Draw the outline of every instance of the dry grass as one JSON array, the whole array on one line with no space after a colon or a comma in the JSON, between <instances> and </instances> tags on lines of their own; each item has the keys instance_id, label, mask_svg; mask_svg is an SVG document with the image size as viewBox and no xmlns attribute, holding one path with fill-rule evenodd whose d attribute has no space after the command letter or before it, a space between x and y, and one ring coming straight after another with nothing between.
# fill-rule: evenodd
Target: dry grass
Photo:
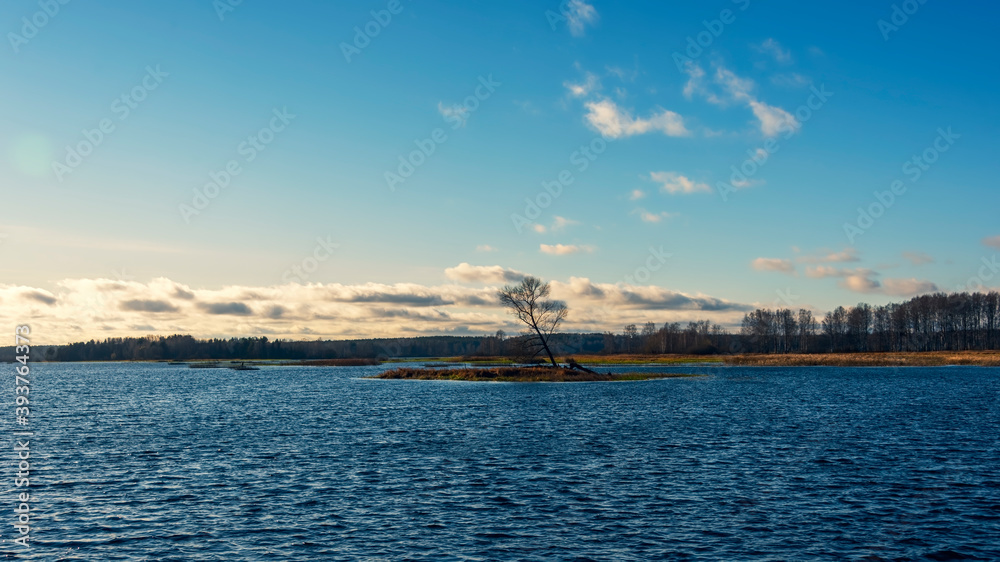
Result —
<instances>
[{"instance_id":1,"label":"dry grass","mask_svg":"<svg viewBox=\"0 0 1000 562\"><path fill-rule=\"evenodd\" d=\"M472 369L437 369L397 368L372 378L387 379L477 381L510 382L587 382L610 381L644 380L696 376L683 374L643 373L629 373L620 375L594 374L565 368L537 367L500 367L496 368Z\"/></svg>"},{"instance_id":2,"label":"dry grass","mask_svg":"<svg viewBox=\"0 0 1000 562\"><path fill-rule=\"evenodd\" d=\"M696 363L722 363L722 356L673 354L659 355L633 354L601 355L584 355L572 355L579 364L609 364L630 365Z\"/></svg>"},{"instance_id":3,"label":"dry grass","mask_svg":"<svg viewBox=\"0 0 1000 562\"><path fill-rule=\"evenodd\" d=\"M722 356L672 354L668 355L638 354L619 354L609 355L587 354L574 354L570 356L580 364L600 365L604 364L633 365L691 363L722 363ZM460 357L447 357L423 358L418 360L430 363L459 363L499 365L509 364L513 365L514 361L508 358L495 356L464 356ZM415 361L413 359L392 359L387 362ZM560 355L556 357L557 361L562 362L569 357Z\"/></svg>"},{"instance_id":4,"label":"dry grass","mask_svg":"<svg viewBox=\"0 0 1000 562\"><path fill-rule=\"evenodd\" d=\"M975 366L1000 366L1000 351L967 351L965 352L935 352L863 353L799 354L771 355L739 355L725 357L725 363L729 365L744 366L820 366L865 367L924 366L970 365Z\"/></svg>"}]
</instances>

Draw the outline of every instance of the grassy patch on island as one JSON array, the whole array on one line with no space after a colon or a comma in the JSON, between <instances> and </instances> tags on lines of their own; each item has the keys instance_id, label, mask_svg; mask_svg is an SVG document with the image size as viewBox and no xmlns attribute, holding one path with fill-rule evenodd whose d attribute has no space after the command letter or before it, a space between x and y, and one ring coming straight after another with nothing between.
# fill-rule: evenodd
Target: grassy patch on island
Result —
<instances>
[{"instance_id":1,"label":"grassy patch on island","mask_svg":"<svg viewBox=\"0 0 1000 562\"><path fill-rule=\"evenodd\" d=\"M697 375L665 373L626 373L617 375L601 373L590 373L567 368L537 367L496 367L498 368L464 369L439 369L399 368L388 371L372 378L406 380L439 380L497 382L594 382L633 381L672 378L692 377Z\"/></svg>"},{"instance_id":2,"label":"grassy patch on island","mask_svg":"<svg viewBox=\"0 0 1000 562\"><path fill-rule=\"evenodd\" d=\"M719 364L723 363L723 357L718 355L694 355L672 354L664 355L642 354L614 354L610 355L588 354L574 354L573 356L580 364L589 365L646 365L699 363L710 364ZM435 364L458 364L481 365L491 367L505 365L516 366L515 361L507 357L491 356L457 356L455 357L396 358L386 360L387 363L422 362L431 366Z\"/></svg>"}]
</instances>

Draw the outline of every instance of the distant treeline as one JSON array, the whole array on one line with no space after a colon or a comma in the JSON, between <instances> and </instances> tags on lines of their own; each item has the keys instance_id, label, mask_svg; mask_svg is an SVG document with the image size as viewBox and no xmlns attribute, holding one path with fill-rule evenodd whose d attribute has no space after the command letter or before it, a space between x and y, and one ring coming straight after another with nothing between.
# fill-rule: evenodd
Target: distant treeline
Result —
<instances>
[{"instance_id":1,"label":"distant treeline","mask_svg":"<svg viewBox=\"0 0 1000 562\"><path fill-rule=\"evenodd\" d=\"M840 307L826 314L821 322L817 322L808 311L760 310L747 314L743 320L739 343L746 352L764 353L819 352L879 352L993 350L1000 349L1000 292L934 294L914 298L904 303L874 306L862 303L852 308Z\"/></svg>"},{"instance_id":2,"label":"distant treeline","mask_svg":"<svg viewBox=\"0 0 1000 562\"><path fill-rule=\"evenodd\" d=\"M501 356L515 353L520 348L517 337L508 337L502 332L493 335L480 337L432 336L409 338L330 341L289 341L259 337L202 340L186 335L110 338L57 346L33 347L33 357L38 360L74 362L79 361L109 361L128 360L151 361L223 360L230 359L308 360L350 358L441 357L472 356ZM556 340L566 353L600 353L602 346L602 336L598 334L567 334L556 336ZM4 360L12 361L14 348L1 348Z\"/></svg>"},{"instance_id":3,"label":"distant treeline","mask_svg":"<svg viewBox=\"0 0 1000 562\"><path fill-rule=\"evenodd\" d=\"M904 303L875 306L863 303L851 308L838 307L819 320L808 310L758 309L744 315L739 333L731 333L720 326L706 321L689 323L686 327L671 322L658 329L652 322L643 326L627 325L621 335L605 334L604 353L691 353L695 354L873 352L1000 350L1000 292L936 294L917 297Z\"/></svg>"},{"instance_id":4,"label":"distant treeline","mask_svg":"<svg viewBox=\"0 0 1000 562\"><path fill-rule=\"evenodd\" d=\"M559 355L644 353L666 354L797 353L1000 350L1000 292L978 293L935 294L913 298L905 303L874 306L862 303L852 308L839 307L818 320L809 310L759 309L745 315L739 333L733 333L708 321L689 322L685 327L678 323L627 325L621 333L555 334L552 341ZM499 332L485 336L432 336L408 338L329 341L284 341L260 337L202 340L186 335L114 338L47 347L33 347L33 358L54 361L184 360L259 359L302 360L358 358L506 356L525 360L523 338ZM13 360L13 347L0 348L4 360Z\"/></svg>"}]
</instances>

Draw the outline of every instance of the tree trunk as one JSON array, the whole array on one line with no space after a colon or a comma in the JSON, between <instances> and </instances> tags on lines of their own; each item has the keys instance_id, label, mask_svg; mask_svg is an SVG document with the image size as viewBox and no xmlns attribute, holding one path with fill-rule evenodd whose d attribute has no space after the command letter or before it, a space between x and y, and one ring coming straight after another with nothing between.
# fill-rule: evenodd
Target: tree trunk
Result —
<instances>
[{"instance_id":1,"label":"tree trunk","mask_svg":"<svg viewBox=\"0 0 1000 562\"><path fill-rule=\"evenodd\" d=\"M550 350L546 340L540 331L537 327L533 325L537 335L551 362L553 367L558 367L558 365L554 358L554 357Z\"/></svg>"}]
</instances>

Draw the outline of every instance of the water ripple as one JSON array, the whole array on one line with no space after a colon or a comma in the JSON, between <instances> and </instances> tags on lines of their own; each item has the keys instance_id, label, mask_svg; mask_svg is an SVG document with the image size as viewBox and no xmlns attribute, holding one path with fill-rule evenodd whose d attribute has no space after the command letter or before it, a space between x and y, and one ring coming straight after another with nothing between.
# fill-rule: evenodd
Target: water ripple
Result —
<instances>
[{"instance_id":1,"label":"water ripple","mask_svg":"<svg viewBox=\"0 0 1000 562\"><path fill-rule=\"evenodd\" d=\"M35 543L30 551L0 547L6 557L29 560L611 560L1000 560L1000 378L998 369L763 369L694 367L708 377L627 383L519 384L363 380L380 368L267 368L257 371L194 370L158 364L43 364L33 368L34 459ZM4 496L13 509L14 488Z\"/></svg>"}]
</instances>

